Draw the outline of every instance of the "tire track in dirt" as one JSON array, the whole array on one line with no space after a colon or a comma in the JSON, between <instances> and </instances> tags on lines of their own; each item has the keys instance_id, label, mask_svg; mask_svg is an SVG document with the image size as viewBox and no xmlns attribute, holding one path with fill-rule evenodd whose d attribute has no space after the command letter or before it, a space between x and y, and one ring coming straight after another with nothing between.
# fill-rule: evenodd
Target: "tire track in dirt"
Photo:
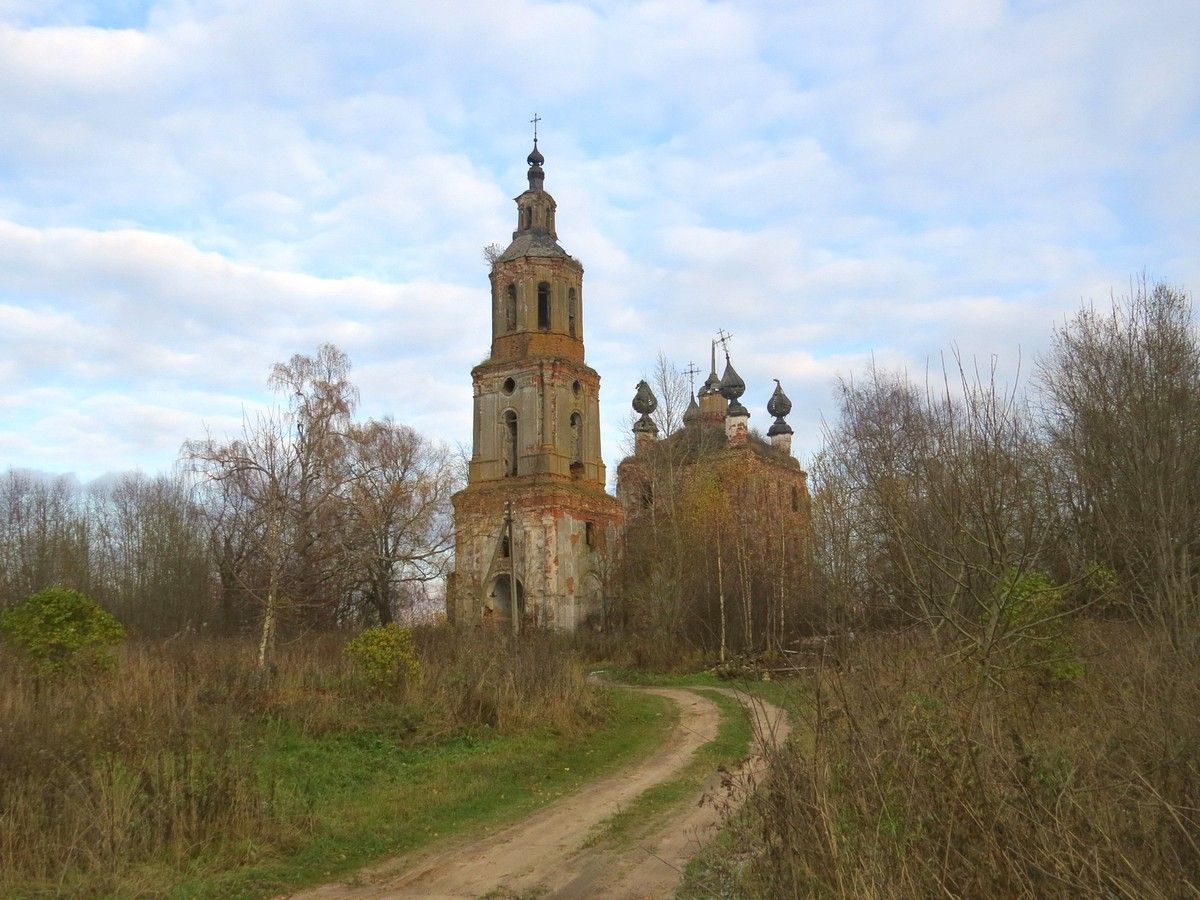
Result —
<instances>
[{"instance_id":1,"label":"tire track in dirt","mask_svg":"<svg viewBox=\"0 0 1200 900\"><path fill-rule=\"evenodd\" d=\"M683 866L718 830L722 815L714 803L699 804L699 793L680 806L652 832L632 847L587 846L597 826L624 808L650 787L670 779L685 767L698 749L716 737L721 713L714 701L687 688L636 688L668 698L680 708L680 719L661 748L638 764L588 784L532 814L479 839L446 842L423 853L403 857L357 873L352 883L330 884L292 896L306 900L357 900L361 898L475 898L479 897L646 898L669 896L678 884ZM780 709L729 689L707 688L734 696L748 706L754 717L755 748L750 757L729 779L731 790L727 807L739 804L762 771L761 742L779 740L786 734L786 718ZM720 789L721 781L716 775L704 790Z\"/></svg>"}]
</instances>

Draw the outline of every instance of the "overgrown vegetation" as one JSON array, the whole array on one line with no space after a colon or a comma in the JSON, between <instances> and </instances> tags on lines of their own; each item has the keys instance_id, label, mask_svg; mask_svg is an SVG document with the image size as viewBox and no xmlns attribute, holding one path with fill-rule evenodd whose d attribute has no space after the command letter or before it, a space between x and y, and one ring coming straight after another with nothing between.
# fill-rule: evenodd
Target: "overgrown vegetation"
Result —
<instances>
[{"instance_id":1,"label":"overgrown vegetation","mask_svg":"<svg viewBox=\"0 0 1200 900\"><path fill-rule=\"evenodd\" d=\"M729 855L744 860L740 872L726 872L726 889L737 896L796 897L1058 896L1175 897L1193 893L1200 882L1200 855L1196 841L1200 803L1200 675L1194 658L1178 658L1162 643L1123 623L1092 624L1076 632L1088 671L1065 688L1049 689L1032 680L1000 690L981 686L979 671L942 656L930 635L918 631L860 639L845 651L842 668L821 674L811 710L798 724L804 739L775 755L766 788L754 798Z\"/></svg>"},{"instance_id":2,"label":"overgrown vegetation","mask_svg":"<svg viewBox=\"0 0 1200 900\"><path fill-rule=\"evenodd\" d=\"M291 643L268 674L257 668L255 643L243 640L189 640L126 646L119 655L117 678L43 680L11 654L0 659L0 772L0 894L141 892L159 894L189 878L189 893L263 892L430 840L436 833L531 807L584 777L644 749L664 725L627 697L616 706L610 695L587 685L566 641L536 632L518 640L490 633L425 628L411 634L419 669L406 683L403 698L362 690L355 666L343 654L344 639L334 635Z\"/></svg>"},{"instance_id":3,"label":"overgrown vegetation","mask_svg":"<svg viewBox=\"0 0 1200 900\"><path fill-rule=\"evenodd\" d=\"M394 622L389 625L366 629L350 640L345 647L345 654L355 662L365 684L371 689L397 693L413 682L420 675L420 663L416 655L411 629L401 627Z\"/></svg>"},{"instance_id":4,"label":"overgrown vegetation","mask_svg":"<svg viewBox=\"0 0 1200 900\"><path fill-rule=\"evenodd\" d=\"M797 635L825 630L824 609L814 601L806 579L809 569L808 500L798 463L753 432L749 436L751 454L728 450L723 425L700 421L684 428L682 418L689 394L688 380L660 354L654 375L656 397L662 398L653 414L662 439L622 463L619 477L641 494L642 508L627 518L621 557L610 578L617 601L606 613L607 624L623 636L622 659L635 667L662 672L687 669L764 653L778 659L784 646ZM760 457L780 466L762 464Z\"/></svg>"},{"instance_id":5,"label":"overgrown vegetation","mask_svg":"<svg viewBox=\"0 0 1200 900\"><path fill-rule=\"evenodd\" d=\"M737 896L802 897L1054 896L1175 897L1200 893L1200 672L1197 668L1200 598L1200 341L1189 297L1171 287L1142 285L1105 314L1087 307L1060 329L1029 396L955 360L938 384L914 385L905 374L876 371L839 385L840 415L828 425L825 448L814 465L815 590L836 623L822 656L809 659L813 698L791 744L774 754L770 779L726 838L722 855L702 875L706 886Z\"/></svg>"}]
</instances>

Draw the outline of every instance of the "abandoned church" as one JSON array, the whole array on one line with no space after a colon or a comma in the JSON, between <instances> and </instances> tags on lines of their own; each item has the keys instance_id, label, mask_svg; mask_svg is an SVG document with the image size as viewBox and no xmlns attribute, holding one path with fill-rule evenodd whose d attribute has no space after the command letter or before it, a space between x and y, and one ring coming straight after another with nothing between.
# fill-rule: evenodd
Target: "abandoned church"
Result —
<instances>
[{"instance_id":1,"label":"abandoned church","mask_svg":"<svg viewBox=\"0 0 1200 900\"><path fill-rule=\"evenodd\" d=\"M600 375L585 363L583 266L560 246L555 227L556 202L544 188L544 158L535 141L528 160L528 189L517 197L517 227L508 248L493 259L490 275L492 336L489 356L473 369L473 434L467 486L453 497L455 524L455 571L448 582L447 613L452 622L482 621L516 632L527 626L572 630L602 622L614 566L622 551L626 525L652 514L666 460L687 480L700 468L733 482L747 512L784 525L791 541L802 542L809 526L806 476L790 451L792 430L784 419L792 406L777 382L767 410L776 417L767 442L748 430L749 411L739 402L746 386L726 357L724 376L716 376L716 344L712 345L712 370L683 417L683 427L661 438L652 417L658 403L646 381L639 384L632 406L641 415L634 427L635 453L618 466L617 498L607 493L599 419Z\"/></svg>"}]
</instances>

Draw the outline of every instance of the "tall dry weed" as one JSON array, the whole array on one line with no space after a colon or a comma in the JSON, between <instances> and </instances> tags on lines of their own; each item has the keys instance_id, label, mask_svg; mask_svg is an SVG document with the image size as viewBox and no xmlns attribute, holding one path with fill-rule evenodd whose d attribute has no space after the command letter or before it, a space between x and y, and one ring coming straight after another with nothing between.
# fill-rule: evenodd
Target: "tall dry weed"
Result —
<instances>
[{"instance_id":1,"label":"tall dry weed","mask_svg":"<svg viewBox=\"0 0 1200 900\"><path fill-rule=\"evenodd\" d=\"M452 713L455 726L484 726L507 730L546 725L568 733L595 721L602 714L601 696L588 688L570 637L545 631L530 631L517 638L489 628L463 629L435 628L418 630L415 635L423 662L422 691L435 708Z\"/></svg>"},{"instance_id":2,"label":"tall dry weed","mask_svg":"<svg viewBox=\"0 0 1200 900\"><path fill-rule=\"evenodd\" d=\"M1088 624L1076 637L1086 656L1085 672L1068 684L1050 685L1034 672L1017 672L1002 684L938 654L927 634L876 636L845 652L841 669L822 672L815 685L811 716L796 731L802 738L774 756L771 779L754 801L742 841L755 852L742 887L747 893L772 897L1184 897L1200 892L1200 661L1172 652L1169 641L1125 626Z\"/></svg>"},{"instance_id":3,"label":"tall dry weed","mask_svg":"<svg viewBox=\"0 0 1200 900\"><path fill-rule=\"evenodd\" d=\"M0 878L54 879L67 869L113 873L133 861L155 857L181 858L198 845L218 839L233 841L260 831L272 813L263 800L246 738L248 692L227 683L240 670L227 647L212 645L203 655L194 647L127 648L115 673L86 680L41 679L13 660L0 661L0 677L7 686L0 703L0 772Z\"/></svg>"},{"instance_id":4,"label":"tall dry weed","mask_svg":"<svg viewBox=\"0 0 1200 900\"><path fill-rule=\"evenodd\" d=\"M565 639L547 634L528 634L520 640L487 631L419 630L415 636L423 676L396 698L362 691L342 653L346 635L317 635L282 646L276 666L264 673L257 666L253 641L188 640L126 646L111 676L82 680L40 678L15 659L0 656L0 895L20 890L104 893L117 887L120 875L145 863L177 867L201 856L233 867L265 848L288 845L315 825L319 812L296 805L296 786L281 781L283 769L263 762L274 733L296 732L311 736L364 729L384 733L397 742L424 743L464 729L550 727L569 733L581 730L601 712L600 699L588 687Z\"/></svg>"}]
</instances>

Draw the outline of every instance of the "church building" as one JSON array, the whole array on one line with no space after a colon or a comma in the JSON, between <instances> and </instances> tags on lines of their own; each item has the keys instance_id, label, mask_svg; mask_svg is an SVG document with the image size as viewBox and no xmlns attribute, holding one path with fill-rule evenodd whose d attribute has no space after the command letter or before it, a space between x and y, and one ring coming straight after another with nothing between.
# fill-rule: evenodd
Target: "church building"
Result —
<instances>
[{"instance_id":1,"label":"church building","mask_svg":"<svg viewBox=\"0 0 1200 900\"><path fill-rule=\"evenodd\" d=\"M791 451L793 431L785 419L792 407L778 380L765 408L774 419L765 437L748 427L752 412L740 402L747 386L726 355L724 375L717 376L715 341L711 372L682 415L682 423L663 436L653 417L658 402L647 382L639 382L632 406L639 417L633 427L635 452L617 466L617 491L625 516L623 543L625 582L644 605L634 604L634 615L668 626L696 647L705 647L724 662L729 652L750 653L783 648L793 633L815 627L817 611L807 601L811 523L807 476ZM656 560L659 547L670 547L682 566L662 572Z\"/></svg>"},{"instance_id":2,"label":"church building","mask_svg":"<svg viewBox=\"0 0 1200 900\"><path fill-rule=\"evenodd\" d=\"M694 477L693 467L726 473L725 482L735 487L750 520L777 512L799 544L808 532L810 500L807 488L807 476L791 452L793 428L785 421L793 406L778 381L765 409L774 419L765 440L749 430L750 411L740 402L747 386L727 357L723 376L717 376L716 342L713 343L711 372L682 415L682 428L660 440L659 429L650 416L657 408L657 399L644 379L639 383L631 406L640 417L633 426L636 452L618 465L617 491L627 522L634 522L654 506L654 496L662 491L661 481L681 473L686 478Z\"/></svg>"},{"instance_id":3,"label":"church building","mask_svg":"<svg viewBox=\"0 0 1200 900\"><path fill-rule=\"evenodd\" d=\"M603 616L606 577L624 519L619 502L606 492L599 419L599 374L585 363L583 266L559 245L555 225L556 201L544 189L544 160L535 140L528 158L528 189L516 198L517 226L508 248L494 259L490 273L492 336L489 356L472 370L474 407L472 449L467 487L454 496L456 569L448 585L447 611L452 622L486 621L518 633L524 626L573 630Z\"/></svg>"}]
</instances>

